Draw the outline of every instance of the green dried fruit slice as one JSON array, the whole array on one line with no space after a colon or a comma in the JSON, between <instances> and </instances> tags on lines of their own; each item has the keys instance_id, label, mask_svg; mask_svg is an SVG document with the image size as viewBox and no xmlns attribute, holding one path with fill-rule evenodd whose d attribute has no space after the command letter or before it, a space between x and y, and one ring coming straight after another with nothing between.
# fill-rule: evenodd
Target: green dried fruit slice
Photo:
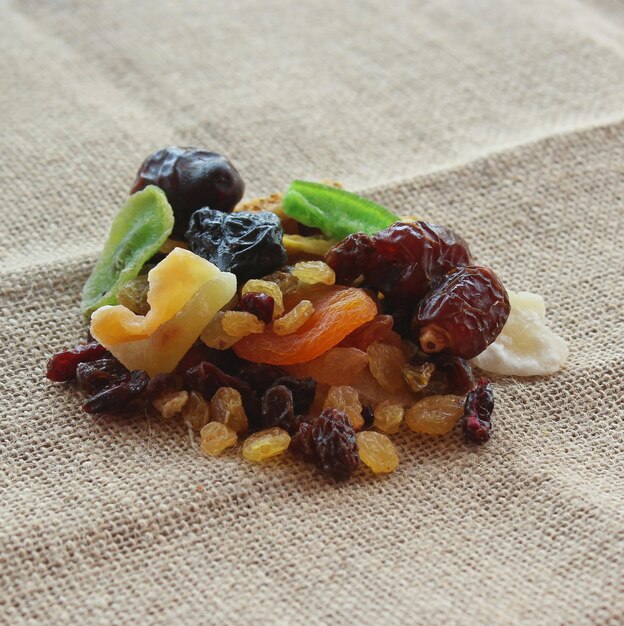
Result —
<instances>
[{"instance_id":1,"label":"green dried fruit slice","mask_svg":"<svg viewBox=\"0 0 624 626\"><path fill-rule=\"evenodd\" d=\"M399 220L399 217L387 209L365 198L349 192L317 183L296 180L291 183L282 202L283 209L286 214L307 226L319 228L325 235L333 239L340 240L353 233L362 232L373 234L384 229Z\"/></svg>"},{"instance_id":2,"label":"green dried fruit slice","mask_svg":"<svg viewBox=\"0 0 624 626\"><path fill-rule=\"evenodd\" d=\"M117 292L123 284L137 276L145 262L156 253L172 232L174 221L173 212L164 192L155 186L149 186L130 197L115 217L102 253L83 288L81 308L86 317L101 306L117 304Z\"/></svg>"}]
</instances>

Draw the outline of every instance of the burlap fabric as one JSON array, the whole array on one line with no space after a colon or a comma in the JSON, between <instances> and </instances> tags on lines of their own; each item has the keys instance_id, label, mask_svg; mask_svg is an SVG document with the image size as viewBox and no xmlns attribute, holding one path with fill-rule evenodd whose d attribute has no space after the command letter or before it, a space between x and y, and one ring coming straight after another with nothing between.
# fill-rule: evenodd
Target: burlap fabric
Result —
<instances>
[{"instance_id":1,"label":"burlap fabric","mask_svg":"<svg viewBox=\"0 0 624 626\"><path fill-rule=\"evenodd\" d=\"M230 2L162 3L0 2L0 170L2 339L0 343L0 623L22 624L624 624L623 248L624 174L624 11L617 1L436 2ZM468 239L478 259L495 267L510 288L536 290L545 296L553 326L570 341L571 356L566 370L547 379L496 380L496 431L491 443L478 449L464 445L458 432L442 439L400 435L401 466L393 476L375 480L363 469L349 485L331 486L308 467L286 460L263 467L251 466L233 454L215 462L200 455L183 426L150 420L93 419L81 413L76 392L47 383L42 374L48 354L83 338L85 326L78 311L79 291L96 257L105 232L145 153L168 143L197 144L225 152L239 165L251 195L282 189L291 178L338 178L393 208L451 225Z\"/></svg>"}]
</instances>

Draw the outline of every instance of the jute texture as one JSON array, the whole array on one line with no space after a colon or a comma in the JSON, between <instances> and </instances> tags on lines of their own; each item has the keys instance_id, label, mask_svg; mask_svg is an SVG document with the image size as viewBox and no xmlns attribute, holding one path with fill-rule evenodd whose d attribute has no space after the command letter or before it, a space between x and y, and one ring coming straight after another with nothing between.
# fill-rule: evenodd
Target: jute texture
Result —
<instances>
[{"instance_id":1,"label":"jute texture","mask_svg":"<svg viewBox=\"0 0 624 626\"><path fill-rule=\"evenodd\" d=\"M0 2L0 622L8 624L453 624L624 624L624 288L624 9L617 1L598 1L278 2ZM395 438L402 458L396 474L376 480L362 468L350 484L330 485L309 467L289 459L254 467L232 453L217 461L202 457L183 426L150 419L93 418L81 413L79 393L43 378L47 356L83 338L86 326L78 311L79 291L96 259L110 221L126 195L137 166L148 152L167 144L198 145L226 153L239 167L251 196L283 189L291 178L335 178L396 210L450 225L468 240L478 260L495 268L510 289L543 293L553 327L570 342L570 360L563 372L548 378L496 379L495 433L483 448L467 447L458 431L440 439L404 432Z\"/></svg>"}]
</instances>

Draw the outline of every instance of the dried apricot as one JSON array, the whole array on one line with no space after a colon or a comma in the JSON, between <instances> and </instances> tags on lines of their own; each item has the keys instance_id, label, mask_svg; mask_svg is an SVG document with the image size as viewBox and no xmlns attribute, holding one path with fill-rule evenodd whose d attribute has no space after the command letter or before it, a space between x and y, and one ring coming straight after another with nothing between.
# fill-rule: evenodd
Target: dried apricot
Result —
<instances>
[{"instance_id":1,"label":"dried apricot","mask_svg":"<svg viewBox=\"0 0 624 626\"><path fill-rule=\"evenodd\" d=\"M319 383L330 385L350 385L368 365L368 357L366 353L356 348L336 347L329 350L317 358L307 362L288 366L284 368L293 376L300 378L311 377Z\"/></svg>"},{"instance_id":2,"label":"dried apricot","mask_svg":"<svg viewBox=\"0 0 624 626\"><path fill-rule=\"evenodd\" d=\"M300 363L312 360L336 345L347 335L360 325L372 319L377 314L377 307L374 301L359 288L346 288L334 285L299 290L286 298L285 307L291 309L302 300L309 300L314 307L314 312L305 324L295 332L284 336L279 336L269 328L263 333L245 337L235 344L234 349L239 357L252 361L278 365Z\"/></svg>"}]
</instances>

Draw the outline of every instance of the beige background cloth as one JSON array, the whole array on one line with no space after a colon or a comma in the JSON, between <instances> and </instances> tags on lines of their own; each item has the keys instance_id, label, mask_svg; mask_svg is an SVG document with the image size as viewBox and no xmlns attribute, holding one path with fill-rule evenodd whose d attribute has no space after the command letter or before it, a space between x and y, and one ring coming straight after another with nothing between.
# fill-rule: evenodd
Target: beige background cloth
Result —
<instances>
[{"instance_id":1,"label":"beige background cloth","mask_svg":"<svg viewBox=\"0 0 624 626\"><path fill-rule=\"evenodd\" d=\"M624 624L624 384L623 379L624 151L624 7L616 0L377 2L31 2L0 2L0 295L2 304L0 361L0 622L12 624ZM46 357L85 336L78 295L141 160L150 151L171 143L198 145L224 152L240 167L250 196L283 189L291 178L336 178L397 210L450 225L466 237L478 259L495 267L510 288L543 293L553 327L568 339L572 355L565 371L546 379L496 379L495 433L483 449L464 445L459 431L441 439L404 433L397 439L403 461L394 475L376 479L362 469L349 485L329 485L310 467L287 460L259 468L232 454L218 461L200 456L182 425L90 417L81 412L78 393L43 379Z\"/></svg>"}]
</instances>

